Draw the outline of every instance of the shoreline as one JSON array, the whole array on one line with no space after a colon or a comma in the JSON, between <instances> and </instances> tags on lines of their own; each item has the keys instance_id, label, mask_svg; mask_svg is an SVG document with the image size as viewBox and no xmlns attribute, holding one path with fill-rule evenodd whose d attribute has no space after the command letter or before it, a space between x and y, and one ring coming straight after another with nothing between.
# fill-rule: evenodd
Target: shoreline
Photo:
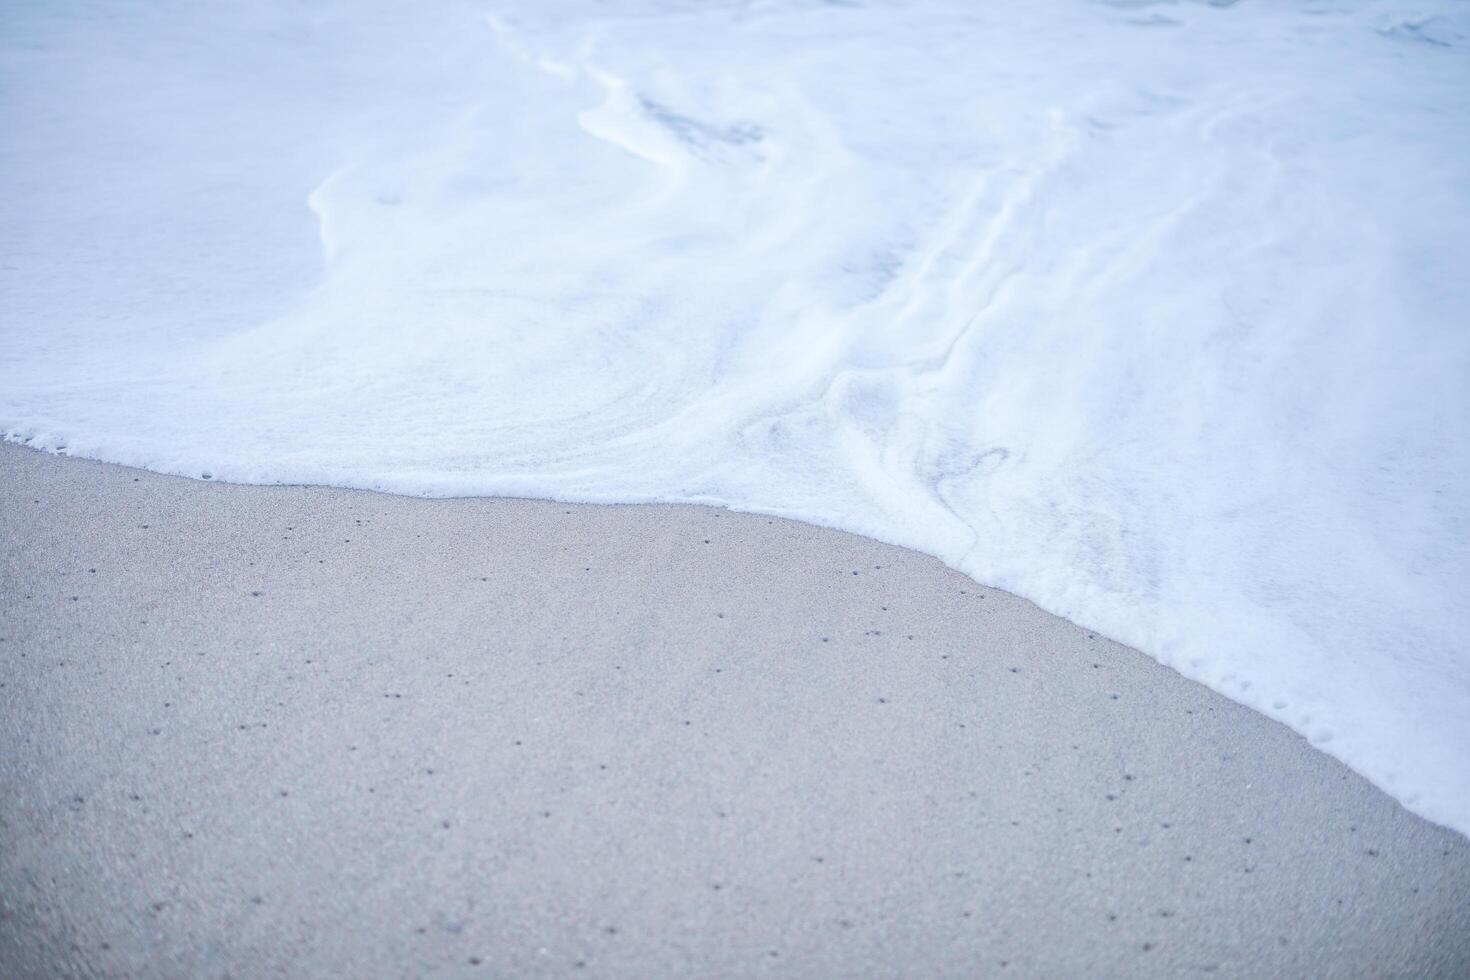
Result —
<instances>
[{"instance_id":1,"label":"shoreline","mask_svg":"<svg viewBox=\"0 0 1470 980\"><path fill-rule=\"evenodd\" d=\"M264 487L195 481L0 445L1 718L0 960L17 975L412 974L613 976L900 973L927 975L1454 975L1470 966L1470 840L1416 816L1297 734L1153 661L916 553L840 531L693 505L575 505L502 498L421 499L319 487Z\"/></svg>"}]
</instances>

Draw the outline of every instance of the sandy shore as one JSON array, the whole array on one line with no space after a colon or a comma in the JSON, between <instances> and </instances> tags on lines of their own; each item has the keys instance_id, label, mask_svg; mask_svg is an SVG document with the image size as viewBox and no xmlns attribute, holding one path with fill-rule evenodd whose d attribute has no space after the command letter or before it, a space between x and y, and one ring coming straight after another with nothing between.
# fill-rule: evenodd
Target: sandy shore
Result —
<instances>
[{"instance_id":1,"label":"sandy shore","mask_svg":"<svg viewBox=\"0 0 1470 980\"><path fill-rule=\"evenodd\" d=\"M1183 976L1463 976L1470 968L1470 841L1419 819L1291 732L1119 646L915 554L842 533L695 507L592 507L510 500L428 501L337 490L210 485L2 446L0 453L0 956L5 976Z\"/></svg>"}]
</instances>

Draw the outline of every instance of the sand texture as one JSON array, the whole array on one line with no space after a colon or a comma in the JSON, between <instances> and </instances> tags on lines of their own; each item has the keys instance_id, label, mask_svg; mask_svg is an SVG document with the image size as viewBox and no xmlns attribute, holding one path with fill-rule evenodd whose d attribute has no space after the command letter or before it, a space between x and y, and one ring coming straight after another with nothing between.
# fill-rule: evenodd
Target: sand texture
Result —
<instances>
[{"instance_id":1,"label":"sand texture","mask_svg":"<svg viewBox=\"0 0 1470 980\"><path fill-rule=\"evenodd\" d=\"M1418 818L1295 734L1120 646L916 554L841 532L697 507L592 507L507 499L422 500L335 489L217 485L4 447L0 446L0 967L5 977L834 976L1463 976L1470 972L1470 841Z\"/></svg>"}]
</instances>

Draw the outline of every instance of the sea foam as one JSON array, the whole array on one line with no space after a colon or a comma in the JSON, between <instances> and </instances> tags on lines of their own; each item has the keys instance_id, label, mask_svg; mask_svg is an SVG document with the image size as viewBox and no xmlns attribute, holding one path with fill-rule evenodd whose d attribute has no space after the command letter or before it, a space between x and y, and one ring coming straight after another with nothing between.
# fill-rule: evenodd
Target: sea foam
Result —
<instances>
[{"instance_id":1,"label":"sea foam","mask_svg":"<svg viewBox=\"0 0 1470 980\"><path fill-rule=\"evenodd\" d=\"M29 445L179 474L242 482L312 482L424 495L510 494L584 501L695 501L799 518L913 547L1121 641L1291 726L1428 818L1470 833L1470 497L1470 275L1470 10L1461 2L1148 3L628 2L209 4L163 1L145 6L10 4L0 15L0 430Z\"/></svg>"}]
</instances>

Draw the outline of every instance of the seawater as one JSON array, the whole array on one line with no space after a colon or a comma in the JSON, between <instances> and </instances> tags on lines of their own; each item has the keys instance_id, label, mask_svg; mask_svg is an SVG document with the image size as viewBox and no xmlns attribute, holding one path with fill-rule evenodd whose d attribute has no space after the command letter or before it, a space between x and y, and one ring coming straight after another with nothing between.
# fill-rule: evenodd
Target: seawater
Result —
<instances>
[{"instance_id":1,"label":"seawater","mask_svg":"<svg viewBox=\"0 0 1470 980\"><path fill-rule=\"evenodd\" d=\"M212 480L332 484L430 496L508 494L581 501L693 501L798 518L912 547L1119 640L1297 730L1430 819L1470 832L1470 498L1470 275L1470 12L1464 3L1330 0L1297 3L627 2L208 4L163 0L147 6L7 4L0 20L0 430L32 446Z\"/></svg>"}]
</instances>

